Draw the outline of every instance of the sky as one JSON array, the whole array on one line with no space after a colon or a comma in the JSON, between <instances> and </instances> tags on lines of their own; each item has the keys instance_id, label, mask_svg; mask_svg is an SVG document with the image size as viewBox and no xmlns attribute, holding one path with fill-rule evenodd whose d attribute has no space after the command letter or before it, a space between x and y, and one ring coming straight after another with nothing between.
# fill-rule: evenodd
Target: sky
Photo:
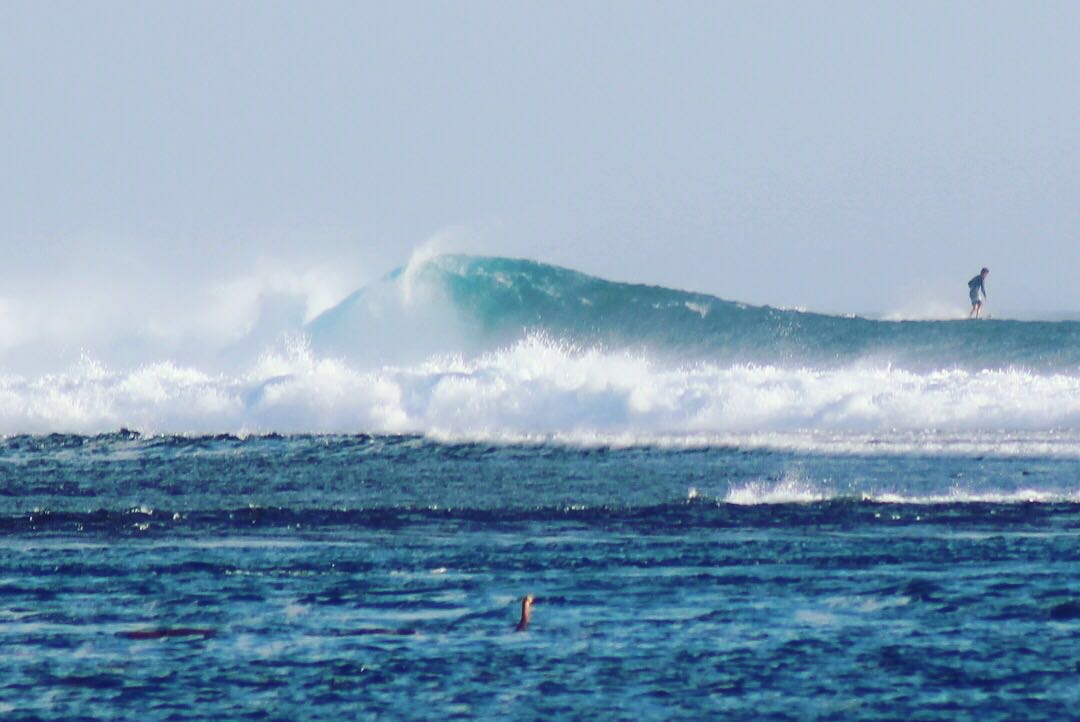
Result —
<instances>
[{"instance_id":1,"label":"sky","mask_svg":"<svg viewBox=\"0 0 1080 722\"><path fill-rule=\"evenodd\" d=\"M407 260L419 248L533 258L614 279L672 286L752 303L900 317L966 312L967 279L989 265L989 308L1001 316L1080 311L1075 269L1080 261L1080 4L1060 2L481 2L192 2L7 2L0 5L0 367L43 339L62 358L101 344L182 348L204 338L225 344L258 326L262 308L303 321Z\"/></svg>"}]
</instances>

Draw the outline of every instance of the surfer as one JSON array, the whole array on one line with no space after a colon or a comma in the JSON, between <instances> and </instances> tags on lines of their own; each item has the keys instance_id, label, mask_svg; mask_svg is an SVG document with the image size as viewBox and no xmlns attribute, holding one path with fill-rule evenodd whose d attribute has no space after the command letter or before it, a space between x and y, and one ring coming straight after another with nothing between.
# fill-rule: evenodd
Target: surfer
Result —
<instances>
[{"instance_id":1,"label":"surfer","mask_svg":"<svg viewBox=\"0 0 1080 722\"><path fill-rule=\"evenodd\" d=\"M969 318L979 318L982 304L979 295L981 290L982 295L982 299L986 299L987 295L984 283L989 272L989 268L983 267L979 275L972 278L968 283L969 289L969 295L972 305L971 311L969 313Z\"/></svg>"},{"instance_id":2,"label":"surfer","mask_svg":"<svg viewBox=\"0 0 1080 722\"><path fill-rule=\"evenodd\" d=\"M526 631L531 617L531 611L534 600L533 595L528 595L522 598L521 607L521 617L519 622L515 629L518 632Z\"/></svg>"}]
</instances>

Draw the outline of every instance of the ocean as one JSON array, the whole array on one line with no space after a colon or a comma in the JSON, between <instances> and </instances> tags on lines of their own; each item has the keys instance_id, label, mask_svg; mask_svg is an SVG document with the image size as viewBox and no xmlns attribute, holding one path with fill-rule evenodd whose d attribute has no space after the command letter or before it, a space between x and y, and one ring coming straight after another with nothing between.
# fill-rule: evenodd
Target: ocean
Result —
<instances>
[{"instance_id":1,"label":"ocean","mask_svg":"<svg viewBox=\"0 0 1080 722\"><path fill-rule=\"evenodd\" d=\"M165 357L118 369L89 354L63 373L0 376L0 712L5 720L282 720L510 718L845 720L1068 720L1080 710L1080 322L885 320L747 305L674 289L617 283L532 261L441 255L416 260L246 358L204 367ZM516 632L524 596L534 597L530 624Z\"/></svg>"}]
</instances>

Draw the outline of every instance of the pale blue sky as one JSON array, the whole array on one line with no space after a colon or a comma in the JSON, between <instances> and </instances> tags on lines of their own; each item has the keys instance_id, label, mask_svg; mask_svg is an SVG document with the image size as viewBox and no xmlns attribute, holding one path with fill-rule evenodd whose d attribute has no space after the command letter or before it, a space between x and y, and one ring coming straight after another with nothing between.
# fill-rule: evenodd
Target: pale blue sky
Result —
<instances>
[{"instance_id":1,"label":"pale blue sky","mask_svg":"<svg viewBox=\"0 0 1080 722\"><path fill-rule=\"evenodd\" d=\"M43 332L76 337L105 327L198 327L197 307L219 320L222 302L265 292L305 295L315 308L407 260L412 249L437 234L447 250L533 257L613 278L695 289L738 300L823 310L915 314L964 308L967 278L988 264L990 299L999 313L1080 309L1075 267L1080 263L1080 5L1073 3L818 2L314 3L72 3L10 2L0 5L0 244L0 333L9 347Z\"/></svg>"}]
</instances>

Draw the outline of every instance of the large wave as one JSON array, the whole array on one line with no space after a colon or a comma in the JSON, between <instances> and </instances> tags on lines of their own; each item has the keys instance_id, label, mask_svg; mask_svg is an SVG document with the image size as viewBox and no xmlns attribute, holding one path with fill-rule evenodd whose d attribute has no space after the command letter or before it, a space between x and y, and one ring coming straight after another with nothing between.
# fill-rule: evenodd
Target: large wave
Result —
<instances>
[{"instance_id":1,"label":"large wave","mask_svg":"<svg viewBox=\"0 0 1080 722\"><path fill-rule=\"evenodd\" d=\"M409 267L353 295L239 371L215 371L168 360L151 361L132 369L109 368L88 356L64 373L33 377L0 374L0 433L103 432L125 427L149 433L418 433L442 439L489 439L521 443L647 444L763 446L846 452L1046 454L1080 457L1080 324L1016 322L893 322L828 316L739 304L700 294L612 282L529 261L444 255Z\"/></svg>"},{"instance_id":2,"label":"large wave","mask_svg":"<svg viewBox=\"0 0 1080 722\"><path fill-rule=\"evenodd\" d=\"M426 259L391 274L381 282L357 292L310 323L307 329L317 350L362 359L402 358L397 350L423 353L489 350L506 345L533 331L580 345L641 350L654 357L791 366L835 366L865 360L923 370L957 367L972 370L1015 367L1072 372L1080 369L1080 321L896 321L819 314L738 303L708 295L652 286L613 282L571 270L527 260L454 255Z\"/></svg>"}]
</instances>

